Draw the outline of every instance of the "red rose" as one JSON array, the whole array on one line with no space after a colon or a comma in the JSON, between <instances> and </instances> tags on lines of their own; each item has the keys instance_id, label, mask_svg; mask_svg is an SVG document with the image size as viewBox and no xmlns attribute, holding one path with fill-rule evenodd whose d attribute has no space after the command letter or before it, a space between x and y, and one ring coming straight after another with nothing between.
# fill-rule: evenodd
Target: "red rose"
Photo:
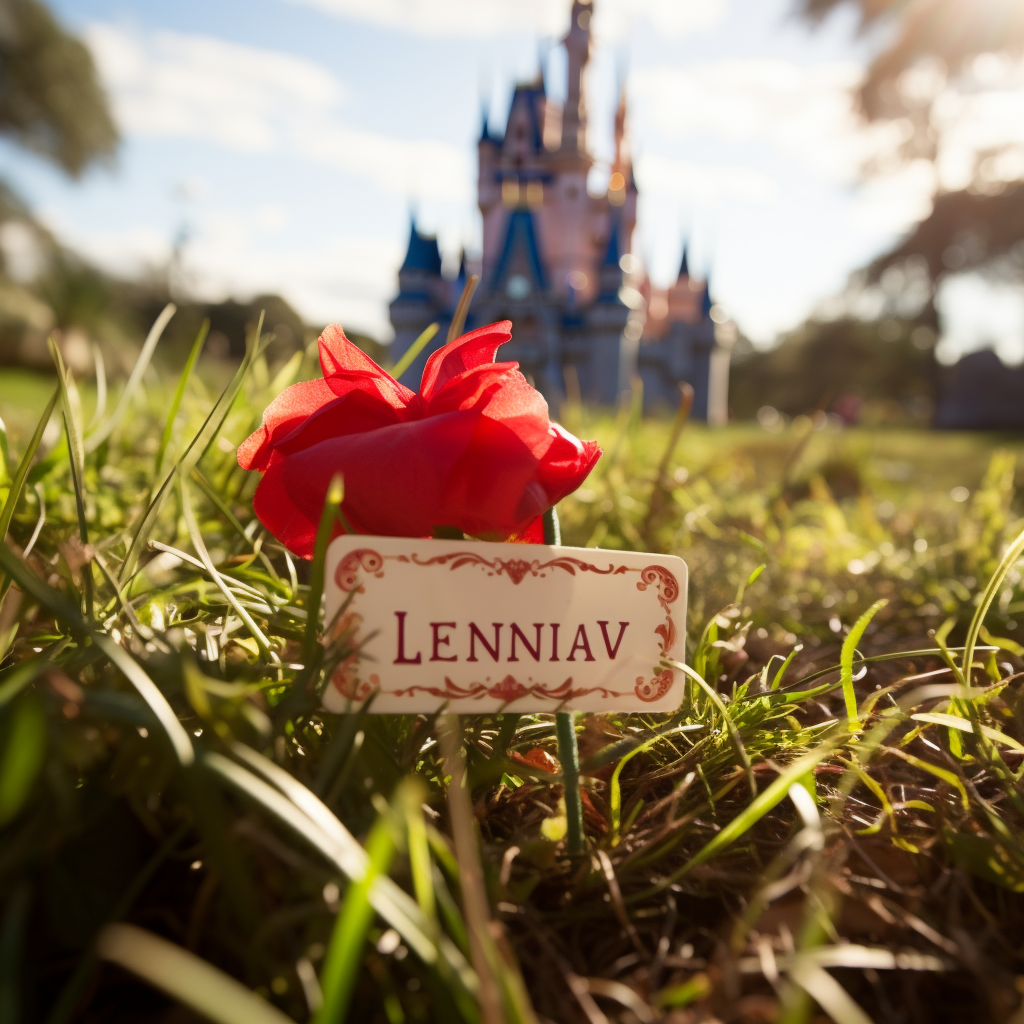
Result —
<instances>
[{"instance_id":1,"label":"red rose","mask_svg":"<svg viewBox=\"0 0 1024 1024\"><path fill-rule=\"evenodd\" d=\"M346 338L339 324L328 327L318 341L324 379L295 384L284 391L264 413L262 425L237 449L240 466L265 473L255 493L254 510L270 532L297 554L311 559L317 528L331 477L341 472L345 486L343 512L354 531L396 536L429 537L436 526L454 526L471 535L503 540L525 533L538 538L539 516L582 483L602 453L595 442L581 442L549 419L545 399L527 383L515 362L493 362L497 348L511 338L509 321L471 331L431 355L425 366L419 395L396 381Z\"/></svg>"}]
</instances>

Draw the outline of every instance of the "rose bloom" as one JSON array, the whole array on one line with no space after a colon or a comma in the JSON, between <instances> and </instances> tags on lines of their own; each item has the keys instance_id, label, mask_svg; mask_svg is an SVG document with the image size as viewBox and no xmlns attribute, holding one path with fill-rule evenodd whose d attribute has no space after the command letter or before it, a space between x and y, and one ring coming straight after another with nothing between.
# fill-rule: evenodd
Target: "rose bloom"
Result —
<instances>
[{"instance_id":1,"label":"rose bloom","mask_svg":"<svg viewBox=\"0 0 1024 1024\"><path fill-rule=\"evenodd\" d=\"M418 394L399 383L348 340L339 324L328 327L318 341L323 378L289 386L264 413L262 424L238 449L239 465L265 473L253 497L256 514L269 531L296 554L310 559L330 480L340 472L344 482L343 514L355 532L410 537L431 536L435 527L455 527L472 536L495 540L542 540L541 515L582 483L602 453L595 442L582 442L549 420L546 400L526 381L515 362L494 362L497 349L511 338L511 322L505 321L471 331L433 353L427 360Z\"/></svg>"}]
</instances>

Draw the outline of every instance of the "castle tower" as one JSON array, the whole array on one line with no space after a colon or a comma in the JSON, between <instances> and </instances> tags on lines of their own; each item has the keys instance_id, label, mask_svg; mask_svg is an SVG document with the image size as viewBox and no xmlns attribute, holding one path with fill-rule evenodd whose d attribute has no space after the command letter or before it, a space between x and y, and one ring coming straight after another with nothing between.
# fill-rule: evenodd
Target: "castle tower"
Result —
<instances>
[{"instance_id":1,"label":"castle tower","mask_svg":"<svg viewBox=\"0 0 1024 1024\"><path fill-rule=\"evenodd\" d=\"M477 324L512 319L514 335L501 357L518 361L527 376L556 407L568 376L575 376L583 399L612 405L637 372L644 380L645 405L651 408L679 403L679 381L688 380L695 388L694 418L703 418L709 411L708 369L716 349L707 283L692 276L685 250L676 282L667 288L653 288L636 260L622 260L632 247L638 197L629 138L626 90L622 87L614 119L615 154L605 194L589 194L587 184L594 159L587 149L587 115L584 82L591 46L591 21L596 0L572 0L570 25L563 42L567 54L568 78L564 108L548 98L542 76L515 86L503 132L492 125L484 112L478 141L478 201L482 222L481 279L469 316ZM434 319L442 326L435 344L440 344L466 274L462 268L454 281L442 278L436 240L421 235L413 223L407 254L399 275L399 294L392 304L396 359ZM425 353L403 377L410 386L418 384Z\"/></svg>"},{"instance_id":2,"label":"castle tower","mask_svg":"<svg viewBox=\"0 0 1024 1024\"><path fill-rule=\"evenodd\" d=\"M574 0L569 31L563 41L568 57L568 91L562 122L561 150L566 153L586 153L586 117L583 84L584 71L590 55L590 24L593 10L591 0Z\"/></svg>"}]
</instances>

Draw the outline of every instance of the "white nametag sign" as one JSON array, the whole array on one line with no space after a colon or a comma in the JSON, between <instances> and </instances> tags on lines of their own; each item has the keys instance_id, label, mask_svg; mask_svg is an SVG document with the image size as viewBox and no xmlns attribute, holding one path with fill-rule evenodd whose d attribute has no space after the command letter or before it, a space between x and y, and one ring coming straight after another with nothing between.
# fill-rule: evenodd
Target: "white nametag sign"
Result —
<instances>
[{"instance_id":1,"label":"white nametag sign","mask_svg":"<svg viewBox=\"0 0 1024 1024\"><path fill-rule=\"evenodd\" d=\"M326 621L332 638L350 632L358 652L338 666L322 697L326 710L347 711L377 693L370 710L377 713L432 712L442 707L462 713L581 711L670 711L680 706L683 674L665 664L665 659L683 660L688 567L673 556L552 546L345 535L331 543L326 558Z\"/></svg>"}]
</instances>

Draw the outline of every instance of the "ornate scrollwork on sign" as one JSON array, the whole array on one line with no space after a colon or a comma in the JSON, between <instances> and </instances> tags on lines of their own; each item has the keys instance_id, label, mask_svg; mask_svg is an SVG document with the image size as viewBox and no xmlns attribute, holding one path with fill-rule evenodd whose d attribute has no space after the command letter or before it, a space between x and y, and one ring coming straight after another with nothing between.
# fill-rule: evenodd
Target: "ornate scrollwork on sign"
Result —
<instances>
[{"instance_id":1,"label":"ornate scrollwork on sign","mask_svg":"<svg viewBox=\"0 0 1024 1024\"><path fill-rule=\"evenodd\" d=\"M340 561L335 573L335 580L339 588L344 592L348 593L355 589L359 583L358 571L361 569L378 577L382 577L384 558L377 552L371 549L356 549L349 553Z\"/></svg>"},{"instance_id":2,"label":"ornate scrollwork on sign","mask_svg":"<svg viewBox=\"0 0 1024 1024\"><path fill-rule=\"evenodd\" d=\"M380 688L380 679L376 673L371 674L365 679L361 678L359 673L360 655L355 643L355 638L362 624L362 616L352 611L347 611L334 622L329 631L329 639L333 642L345 638L352 652L338 664L331 676L331 683L345 698L358 702L366 701L371 694Z\"/></svg>"},{"instance_id":3,"label":"ornate scrollwork on sign","mask_svg":"<svg viewBox=\"0 0 1024 1024\"><path fill-rule=\"evenodd\" d=\"M666 620L657 626L655 631L660 637L659 645L662 656L666 656L673 647L676 639L676 629L671 614L670 605L678 598L680 591L678 582L673 574L663 566L651 565L640 571L641 578L637 585L637 590L644 591L651 587L657 587L659 602L666 613ZM656 701L666 694L674 681L674 672L670 669L666 668L649 680L642 676L636 678L635 692L639 698L647 702Z\"/></svg>"},{"instance_id":4,"label":"ornate scrollwork on sign","mask_svg":"<svg viewBox=\"0 0 1024 1024\"><path fill-rule=\"evenodd\" d=\"M537 683L523 684L509 674L497 683L474 683L467 687L458 686L450 678L445 677L445 687L414 686L394 691L394 696L406 696L418 692L427 693L438 698L478 700L487 697L500 699L504 703L509 703L526 696L533 696L559 703L582 696L597 693L607 700L624 694L599 687L573 689L571 676L554 688Z\"/></svg>"},{"instance_id":5,"label":"ornate scrollwork on sign","mask_svg":"<svg viewBox=\"0 0 1024 1024\"><path fill-rule=\"evenodd\" d=\"M636 677L635 694L644 702L653 702L658 700L666 694L674 682L674 675L671 669L666 668L649 680L642 676Z\"/></svg>"},{"instance_id":6,"label":"ornate scrollwork on sign","mask_svg":"<svg viewBox=\"0 0 1024 1024\"><path fill-rule=\"evenodd\" d=\"M412 561L419 566L446 565L453 570L464 565L477 565L486 570L488 575L506 575L513 584L520 584L525 577L545 578L548 574L546 570L559 569L573 575L578 571L605 575L630 571L625 567L617 567L613 565L603 568L576 558L565 556L542 562L537 559L528 561L521 558L504 559L499 557L488 559L474 552L455 552L424 559L414 555Z\"/></svg>"}]
</instances>

